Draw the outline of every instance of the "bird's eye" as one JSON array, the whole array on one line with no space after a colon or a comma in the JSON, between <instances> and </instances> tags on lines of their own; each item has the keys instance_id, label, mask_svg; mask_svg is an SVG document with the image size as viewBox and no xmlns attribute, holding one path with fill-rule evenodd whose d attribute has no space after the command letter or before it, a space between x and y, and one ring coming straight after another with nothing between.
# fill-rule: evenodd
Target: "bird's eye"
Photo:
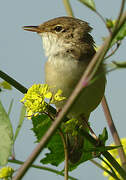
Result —
<instances>
[{"instance_id":1,"label":"bird's eye","mask_svg":"<svg viewBox=\"0 0 126 180\"><path fill-rule=\"evenodd\" d=\"M56 32L60 32L62 30L62 26L59 25L54 28L54 29Z\"/></svg>"}]
</instances>

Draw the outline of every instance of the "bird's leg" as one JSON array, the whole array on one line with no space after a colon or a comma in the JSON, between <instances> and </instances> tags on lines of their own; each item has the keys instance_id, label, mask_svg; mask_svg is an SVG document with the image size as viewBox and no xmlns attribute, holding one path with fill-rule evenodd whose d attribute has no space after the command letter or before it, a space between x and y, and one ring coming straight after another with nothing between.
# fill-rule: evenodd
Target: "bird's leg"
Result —
<instances>
[{"instance_id":1,"label":"bird's leg","mask_svg":"<svg viewBox=\"0 0 126 180\"><path fill-rule=\"evenodd\" d=\"M99 140L95 133L88 123L88 121L82 114L81 117L83 121L83 126L88 128L88 129L92 135L94 139L98 141L99 143Z\"/></svg>"}]
</instances>

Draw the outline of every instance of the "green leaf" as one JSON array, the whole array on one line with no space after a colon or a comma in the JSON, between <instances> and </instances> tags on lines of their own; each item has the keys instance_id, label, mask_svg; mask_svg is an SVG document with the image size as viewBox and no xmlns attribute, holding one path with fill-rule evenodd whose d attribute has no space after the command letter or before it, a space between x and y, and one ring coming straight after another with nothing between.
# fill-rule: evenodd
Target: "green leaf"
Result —
<instances>
[{"instance_id":1,"label":"green leaf","mask_svg":"<svg viewBox=\"0 0 126 180\"><path fill-rule=\"evenodd\" d=\"M46 158L45 156L40 162L44 164L48 164L49 163L53 165L58 166L62 161L63 163L64 157L64 149L62 141L60 136L57 130L54 135L51 138L46 147L48 148L50 152L45 154ZM37 142L39 142L40 141L42 137L48 129L50 126L52 122L48 116L44 114L40 115L39 115L35 117L32 117L33 128L32 129L34 132L37 138Z\"/></svg>"},{"instance_id":2,"label":"green leaf","mask_svg":"<svg viewBox=\"0 0 126 180\"><path fill-rule=\"evenodd\" d=\"M47 156L40 161L41 162L44 164L48 164L49 163L55 166L57 166L62 162L64 161L64 149L62 141L60 135L57 133L59 132L55 133L51 139L48 145L47 146L50 151L50 153L46 153L45 155Z\"/></svg>"},{"instance_id":3,"label":"green leaf","mask_svg":"<svg viewBox=\"0 0 126 180\"><path fill-rule=\"evenodd\" d=\"M1 102L0 103L0 166L2 166L6 164L10 155L11 155L12 148L13 142L13 132L11 123L9 117L4 108Z\"/></svg>"},{"instance_id":4,"label":"green leaf","mask_svg":"<svg viewBox=\"0 0 126 180\"><path fill-rule=\"evenodd\" d=\"M95 3L94 0L78 0L89 8L93 10L94 11L96 11Z\"/></svg>"},{"instance_id":5,"label":"green leaf","mask_svg":"<svg viewBox=\"0 0 126 180\"><path fill-rule=\"evenodd\" d=\"M104 145L108 138L108 133L106 128L104 128L102 134L99 135L99 139L102 143Z\"/></svg>"},{"instance_id":6,"label":"green leaf","mask_svg":"<svg viewBox=\"0 0 126 180\"><path fill-rule=\"evenodd\" d=\"M14 138L14 143L20 131L25 117L26 111L26 109L24 105L22 105L21 112L20 111L20 116L17 128L16 129L15 135Z\"/></svg>"}]
</instances>

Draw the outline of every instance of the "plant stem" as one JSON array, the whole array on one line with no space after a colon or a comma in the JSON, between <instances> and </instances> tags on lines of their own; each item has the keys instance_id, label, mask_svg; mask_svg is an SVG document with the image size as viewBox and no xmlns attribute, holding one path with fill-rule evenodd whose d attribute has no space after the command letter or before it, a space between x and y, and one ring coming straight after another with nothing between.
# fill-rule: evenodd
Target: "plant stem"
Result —
<instances>
[{"instance_id":1,"label":"plant stem","mask_svg":"<svg viewBox=\"0 0 126 180\"><path fill-rule=\"evenodd\" d=\"M68 180L68 153L67 146L64 135L59 127L59 132L62 139L62 140L64 147L65 161L65 167L64 176L64 180Z\"/></svg>"},{"instance_id":2,"label":"plant stem","mask_svg":"<svg viewBox=\"0 0 126 180\"><path fill-rule=\"evenodd\" d=\"M110 112L105 96L104 96L102 100L102 105L106 119L110 130L114 140L115 144L115 145L120 146L122 147L118 148L118 151L119 155L122 165L122 166L126 171L126 156L122 145L118 134L117 130L115 126Z\"/></svg>"},{"instance_id":3,"label":"plant stem","mask_svg":"<svg viewBox=\"0 0 126 180\"><path fill-rule=\"evenodd\" d=\"M112 32L111 29L107 27L106 22L103 16L96 10L94 12L98 15L105 25L111 35Z\"/></svg>"},{"instance_id":4,"label":"plant stem","mask_svg":"<svg viewBox=\"0 0 126 180\"><path fill-rule=\"evenodd\" d=\"M108 163L110 162L107 162L104 158L100 157L98 158L101 160L106 164L113 174L114 175L117 177L113 168L114 167L110 167L112 166Z\"/></svg>"},{"instance_id":5,"label":"plant stem","mask_svg":"<svg viewBox=\"0 0 126 180\"><path fill-rule=\"evenodd\" d=\"M123 13L125 4L125 0L122 0L121 6L118 16L114 29L115 30L116 30L119 24L121 17Z\"/></svg>"},{"instance_id":6,"label":"plant stem","mask_svg":"<svg viewBox=\"0 0 126 180\"><path fill-rule=\"evenodd\" d=\"M68 15L69 16L74 17L74 15L70 4L69 0L63 0L64 5L67 13Z\"/></svg>"},{"instance_id":7,"label":"plant stem","mask_svg":"<svg viewBox=\"0 0 126 180\"><path fill-rule=\"evenodd\" d=\"M64 176L64 173L61 171L56 170L48 167L36 165L35 164L31 165L32 168L43 169L41 170L49 171L58 175ZM20 165L24 163L23 161L15 160L8 160L8 162L16 164L20 164ZM69 179L73 180L77 180L77 179L71 176L68 176Z\"/></svg>"},{"instance_id":8,"label":"plant stem","mask_svg":"<svg viewBox=\"0 0 126 180\"><path fill-rule=\"evenodd\" d=\"M26 88L15 80L15 79L12 78L2 71L0 69L0 77L6 81L18 90L24 94L27 92L27 88Z\"/></svg>"},{"instance_id":9,"label":"plant stem","mask_svg":"<svg viewBox=\"0 0 126 180\"><path fill-rule=\"evenodd\" d=\"M65 168L64 173L65 171L64 176L64 180L68 180L68 153L66 141L63 133L61 129L62 128L58 128L58 131L63 143L64 149L65 163ZM47 114L52 121L53 123L54 120L50 115L49 113Z\"/></svg>"},{"instance_id":10,"label":"plant stem","mask_svg":"<svg viewBox=\"0 0 126 180\"><path fill-rule=\"evenodd\" d=\"M109 171L99 163L92 159L91 161L90 159L91 162L101 169L106 172L111 176L117 180L121 180L116 176L110 171Z\"/></svg>"},{"instance_id":11,"label":"plant stem","mask_svg":"<svg viewBox=\"0 0 126 180\"><path fill-rule=\"evenodd\" d=\"M117 162L112 156L109 152L105 151L106 152L102 152L102 154L109 162L116 170L120 175L123 179L126 179L126 173L123 169L122 167L121 169L121 167Z\"/></svg>"},{"instance_id":12,"label":"plant stem","mask_svg":"<svg viewBox=\"0 0 126 180\"><path fill-rule=\"evenodd\" d=\"M115 53L118 49L120 46L121 42L117 42L116 44L116 48L108 55L104 58L104 60L108 59L110 57L115 54Z\"/></svg>"}]
</instances>

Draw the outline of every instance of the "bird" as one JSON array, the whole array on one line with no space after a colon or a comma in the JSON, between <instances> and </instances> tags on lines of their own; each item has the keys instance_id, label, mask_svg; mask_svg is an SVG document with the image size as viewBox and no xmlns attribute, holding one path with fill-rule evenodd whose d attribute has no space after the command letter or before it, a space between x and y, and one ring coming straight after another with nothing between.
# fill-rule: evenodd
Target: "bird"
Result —
<instances>
[{"instance_id":1,"label":"bird","mask_svg":"<svg viewBox=\"0 0 126 180\"><path fill-rule=\"evenodd\" d=\"M55 105L58 110L62 109L64 105L73 91L81 77L88 65L91 61L96 52L95 49L95 43L90 33L92 29L89 24L85 21L73 17L65 16L63 17L58 17L47 21L39 25L35 26L24 26L23 29L27 31L30 31L38 33L41 36L44 50L45 50L45 54L48 58L45 64L45 81L49 86L54 87L52 90L53 93L56 93L58 89L62 90L63 94L62 95L67 98L61 102L57 102ZM99 77L87 87L83 89L80 95L71 108L67 115L68 118L70 119L74 118L79 120L81 126L83 123L82 116L84 120L88 121L90 115L92 111L96 109L96 108L100 103L104 94L105 90L106 80L104 64L102 62L93 77ZM83 152L84 138L81 134L73 135L69 133L67 142L68 146L68 153L69 161L73 164L77 163L81 158Z\"/></svg>"}]
</instances>

